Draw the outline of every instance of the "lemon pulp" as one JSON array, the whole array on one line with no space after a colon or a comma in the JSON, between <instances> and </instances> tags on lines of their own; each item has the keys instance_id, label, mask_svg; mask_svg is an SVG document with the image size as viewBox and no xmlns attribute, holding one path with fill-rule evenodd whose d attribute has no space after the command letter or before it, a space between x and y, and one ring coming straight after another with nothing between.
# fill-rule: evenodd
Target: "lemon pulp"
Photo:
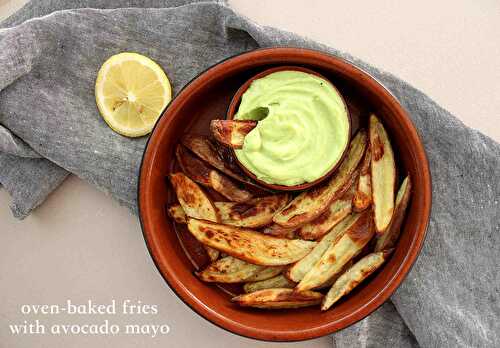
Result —
<instances>
[{"instance_id":1,"label":"lemon pulp","mask_svg":"<svg viewBox=\"0 0 500 348\"><path fill-rule=\"evenodd\" d=\"M112 56L103 64L98 73L95 88L96 103L103 118L110 127L119 134L131 137L138 137L150 133L163 110L171 100L171 87L168 77L159 65L149 58L136 53L125 52Z\"/></svg>"}]
</instances>

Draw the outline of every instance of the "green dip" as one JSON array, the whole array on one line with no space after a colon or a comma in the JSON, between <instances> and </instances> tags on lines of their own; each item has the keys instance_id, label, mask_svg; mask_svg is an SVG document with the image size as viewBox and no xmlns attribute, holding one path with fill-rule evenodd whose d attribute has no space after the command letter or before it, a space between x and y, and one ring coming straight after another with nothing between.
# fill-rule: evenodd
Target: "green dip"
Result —
<instances>
[{"instance_id":1,"label":"green dip","mask_svg":"<svg viewBox=\"0 0 500 348\"><path fill-rule=\"evenodd\" d=\"M240 162L259 179L270 184L291 186L314 181L324 175L337 164L348 144L349 132L349 122L346 107L341 96L331 83L314 75L298 71L279 71L254 81L243 95L239 108L234 117L237 120L259 120L258 124L245 138L243 148L235 151Z\"/></svg>"}]
</instances>

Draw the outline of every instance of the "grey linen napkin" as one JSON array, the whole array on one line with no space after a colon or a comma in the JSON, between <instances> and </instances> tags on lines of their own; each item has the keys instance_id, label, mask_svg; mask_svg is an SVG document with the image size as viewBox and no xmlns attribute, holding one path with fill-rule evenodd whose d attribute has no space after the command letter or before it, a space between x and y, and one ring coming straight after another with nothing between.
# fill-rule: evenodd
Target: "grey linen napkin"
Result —
<instances>
[{"instance_id":1,"label":"grey linen napkin","mask_svg":"<svg viewBox=\"0 0 500 348\"><path fill-rule=\"evenodd\" d=\"M136 51L151 57L162 65L172 80L175 93L202 70L229 56L259 47L280 46L297 46L322 50L344 58L369 72L387 86L409 112L422 137L429 158L433 180L433 208L426 243L418 260L407 278L387 303L366 319L334 335L334 344L338 347L413 347L495 347L500 345L500 282L497 261L500 257L500 184L500 145L484 135L467 127L425 95L406 83L342 52L276 29L259 26L236 13L221 2L163 1L32 1L0 27L0 76L0 182L13 198L12 209L15 216L23 218L63 181L70 172L91 183L134 211L136 207L136 191L139 166L146 139L129 139L112 132L100 117L95 105L93 90L97 71L106 58L121 51ZM103 10L110 7L129 7L113 10Z\"/></svg>"}]
</instances>

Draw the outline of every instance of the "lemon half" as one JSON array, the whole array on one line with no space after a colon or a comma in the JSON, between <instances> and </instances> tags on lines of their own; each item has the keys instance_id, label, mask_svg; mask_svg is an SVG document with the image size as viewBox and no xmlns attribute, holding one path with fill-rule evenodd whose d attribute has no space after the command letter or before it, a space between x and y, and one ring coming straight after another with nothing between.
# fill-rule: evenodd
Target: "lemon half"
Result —
<instances>
[{"instance_id":1,"label":"lemon half","mask_svg":"<svg viewBox=\"0 0 500 348\"><path fill-rule=\"evenodd\" d=\"M172 96L170 81L165 73L159 65L149 58L139 54L126 52L112 56L103 64L98 73L95 88L96 103L103 118L110 127L119 134L131 137L138 137L150 133L163 110L171 100Z\"/></svg>"}]
</instances>

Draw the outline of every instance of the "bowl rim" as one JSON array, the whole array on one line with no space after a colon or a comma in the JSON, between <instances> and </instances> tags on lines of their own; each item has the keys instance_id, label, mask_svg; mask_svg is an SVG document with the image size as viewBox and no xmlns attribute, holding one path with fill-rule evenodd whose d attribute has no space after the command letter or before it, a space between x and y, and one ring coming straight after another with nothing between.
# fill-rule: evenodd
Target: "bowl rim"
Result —
<instances>
[{"instance_id":1,"label":"bowl rim","mask_svg":"<svg viewBox=\"0 0 500 348\"><path fill-rule=\"evenodd\" d=\"M321 78L331 85L340 97L346 113L348 125L347 133L347 142L337 162L324 174L313 181L290 186L278 184L270 184L260 179L240 162L233 147L230 149L238 166L242 169L244 173L260 185L278 191L294 191L305 190L322 182L331 176L338 168L342 162L349 148L349 145L352 139L351 130L352 132L352 119L346 102L343 96L332 81L316 71L305 67L293 65L281 65L266 69L252 76L241 85L232 97L226 112L226 119L233 120L242 97L254 81L279 71L298 71L314 75Z\"/></svg>"},{"instance_id":2,"label":"bowl rim","mask_svg":"<svg viewBox=\"0 0 500 348\"><path fill-rule=\"evenodd\" d=\"M369 73L345 59L323 51L289 46L260 48L240 53L226 58L203 70L186 84L165 108L156 123L146 143L141 161L138 180L137 195L139 218L143 237L152 261L162 277L178 298L204 319L225 330L240 336L265 341L301 341L321 337L343 329L363 319L384 304L401 284L412 268L422 248L426 237L429 224L432 204L432 180L427 155L418 131L411 120L407 112L394 95L376 78ZM284 54L316 56L341 66L354 74L364 75L380 93L384 94L398 112L404 116L402 121L412 132L407 136L411 136L418 146L417 152L424 174L423 180L424 184L423 190L424 206L422 213L420 228L417 232L413 243L413 247L408 250L393 276L389 279L385 286L368 302L363 305L355 312L339 321L335 325L331 323L293 333L289 332L263 331L240 324L218 314L202 304L189 294L181 282L177 279L170 279L163 272L158 260L158 256L147 238L150 233L148 229L151 222L147 220L143 213L148 205L142 186L146 183L151 172L146 170L146 164L151 165L155 149L148 145L156 141L155 132L159 124L165 123L165 128L169 127L170 120L163 117L168 109L175 105L180 98L189 89L195 89L198 78L206 73L217 71L226 63L230 61L243 61L259 55L269 56L279 53Z\"/></svg>"}]
</instances>

